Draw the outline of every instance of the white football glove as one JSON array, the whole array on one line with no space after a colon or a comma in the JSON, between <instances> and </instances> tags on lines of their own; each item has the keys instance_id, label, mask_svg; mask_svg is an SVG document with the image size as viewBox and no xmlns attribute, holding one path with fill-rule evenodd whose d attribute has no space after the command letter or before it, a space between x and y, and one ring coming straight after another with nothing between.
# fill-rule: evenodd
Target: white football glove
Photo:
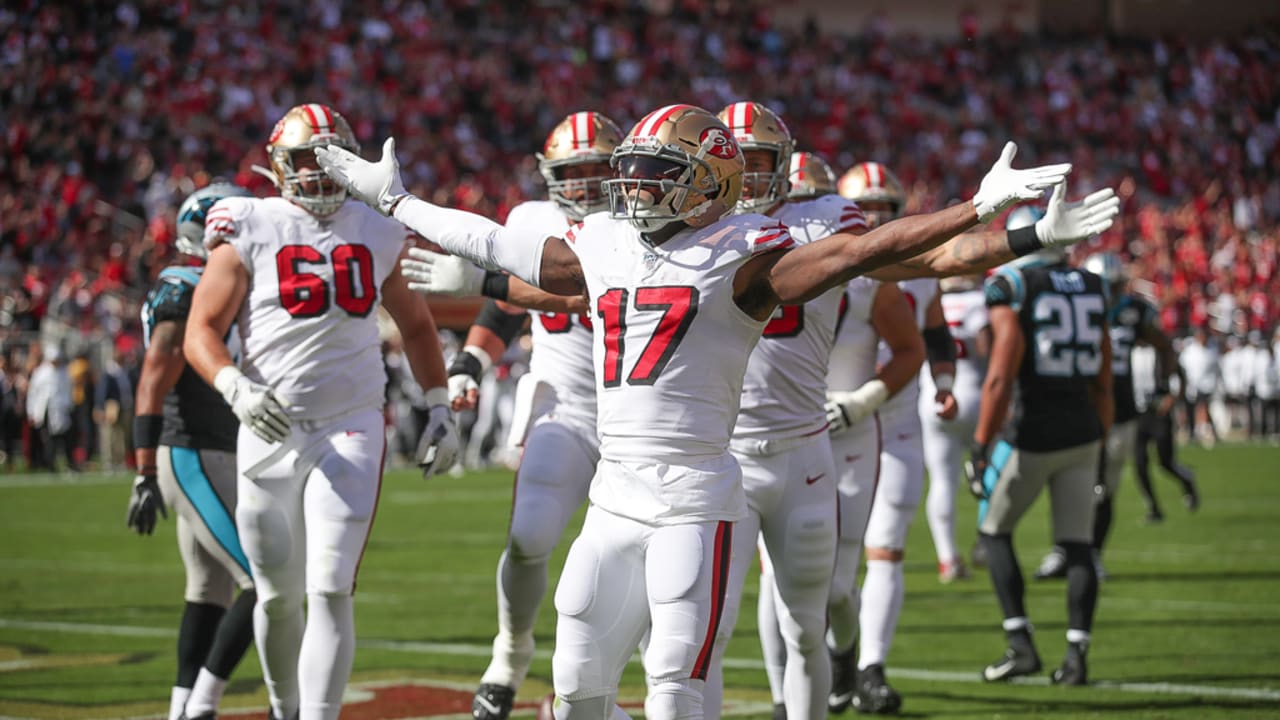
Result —
<instances>
[{"instance_id":1,"label":"white football glove","mask_svg":"<svg viewBox=\"0 0 1280 720\"><path fill-rule=\"evenodd\" d=\"M828 392L825 406L830 434L838 434L847 430L875 412L889 398L889 391L884 382L874 378L853 391Z\"/></svg>"},{"instance_id":2,"label":"white football glove","mask_svg":"<svg viewBox=\"0 0 1280 720\"><path fill-rule=\"evenodd\" d=\"M998 160L983 178L979 188L972 201L980 222L987 222L994 218L1001 210L1015 202L1040 198L1045 190L1062 181L1071 170L1070 162L1023 169L1013 169L1010 164L1017 151L1016 144L1011 141L1006 143Z\"/></svg>"},{"instance_id":3,"label":"white football glove","mask_svg":"<svg viewBox=\"0 0 1280 720\"><path fill-rule=\"evenodd\" d=\"M1045 247L1065 247L1103 232L1111 226L1120 211L1120 200L1110 187L1094 192L1080 201L1070 202L1065 201L1066 185L1065 180L1055 185L1043 218L1035 223L1036 236Z\"/></svg>"},{"instance_id":4,"label":"white football glove","mask_svg":"<svg viewBox=\"0 0 1280 720\"><path fill-rule=\"evenodd\" d=\"M460 257L433 252L424 248L410 247L406 258L400 260L401 273L408 281L409 289L425 294L441 294L466 297L481 295L486 271L470 262Z\"/></svg>"},{"instance_id":5,"label":"white football glove","mask_svg":"<svg viewBox=\"0 0 1280 720\"><path fill-rule=\"evenodd\" d=\"M415 456L424 478L449 471L456 462L460 446L459 438L454 422L453 415L447 405L438 404L431 406L426 427L418 443Z\"/></svg>"},{"instance_id":6,"label":"white football glove","mask_svg":"<svg viewBox=\"0 0 1280 720\"><path fill-rule=\"evenodd\" d=\"M316 161L324 171L340 185L346 188L350 194L385 215L390 215L396 200L408 194L400 177L398 162L395 156L395 138L388 138L384 144L381 159L376 163L368 162L350 151L331 145L315 148Z\"/></svg>"},{"instance_id":7,"label":"white football glove","mask_svg":"<svg viewBox=\"0 0 1280 720\"><path fill-rule=\"evenodd\" d=\"M221 369L215 377L214 386L222 395L241 424L246 426L265 441L276 443L284 440L290 435L290 420L282 402L272 389L249 379L233 365Z\"/></svg>"}]
</instances>

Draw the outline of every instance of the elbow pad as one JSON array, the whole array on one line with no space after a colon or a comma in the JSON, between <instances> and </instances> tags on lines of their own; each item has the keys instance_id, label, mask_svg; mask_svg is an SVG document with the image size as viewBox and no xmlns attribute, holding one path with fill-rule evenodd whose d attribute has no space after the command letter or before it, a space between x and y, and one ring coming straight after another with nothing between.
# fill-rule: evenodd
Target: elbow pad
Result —
<instances>
[{"instance_id":1,"label":"elbow pad","mask_svg":"<svg viewBox=\"0 0 1280 720\"><path fill-rule=\"evenodd\" d=\"M508 346L519 334L525 325L526 313L513 314L503 311L494 300L487 300L473 324L490 330Z\"/></svg>"},{"instance_id":2,"label":"elbow pad","mask_svg":"<svg viewBox=\"0 0 1280 720\"><path fill-rule=\"evenodd\" d=\"M943 324L935 327L925 327L922 333L928 359L931 364L939 362L954 362L956 358L956 352L954 340L947 326Z\"/></svg>"},{"instance_id":3,"label":"elbow pad","mask_svg":"<svg viewBox=\"0 0 1280 720\"><path fill-rule=\"evenodd\" d=\"M488 270L505 271L535 286L539 285L541 260L546 241L544 237L530 243L527 234L508 233L503 226L477 214L459 210L440 207L410 195L399 202L393 210L394 217L404 225L439 245L451 254L462 257Z\"/></svg>"}]
</instances>

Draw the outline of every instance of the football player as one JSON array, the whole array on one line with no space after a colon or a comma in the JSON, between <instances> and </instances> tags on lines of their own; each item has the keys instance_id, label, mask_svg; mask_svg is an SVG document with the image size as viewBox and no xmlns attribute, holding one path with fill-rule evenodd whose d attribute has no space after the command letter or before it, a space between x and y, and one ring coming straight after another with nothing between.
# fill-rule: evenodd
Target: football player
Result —
<instances>
[{"instance_id":1,"label":"football player","mask_svg":"<svg viewBox=\"0 0 1280 720\"><path fill-rule=\"evenodd\" d=\"M1049 486L1053 534L1066 555L1068 622L1066 655L1051 679L1057 684L1080 685L1087 683L1086 656L1099 586L1090 553L1094 515L1094 488L1102 444L1112 420L1112 359L1106 319L1107 306L1100 277L1067 265L1062 251L1052 250L1006 266L988 280L985 287L993 345L967 472L971 490L984 501L980 512L979 539L986 547L987 564L1002 611L1008 646L1003 656L983 669L984 680L997 681L1038 672L1041 666L1024 603L1024 580L1013 549L1012 531L1042 489ZM1009 442L996 440L1016 385L1020 403ZM1051 221L1058 208L1051 200L1046 219ZM1055 187L1055 199L1064 191Z\"/></svg>"},{"instance_id":2,"label":"football player","mask_svg":"<svg viewBox=\"0 0 1280 720\"><path fill-rule=\"evenodd\" d=\"M910 311L892 283L881 286L893 290L885 302L872 281L858 279L849 284L850 299L840 285L801 305L781 306L773 313L747 363L740 409L729 447L741 469L748 507L747 517L735 526L727 596L707 685L705 717L718 717L723 687L720 659L736 623L743 585L758 536L772 567L766 592L772 595L786 651L781 681L774 690L791 718L823 718L831 675L823 642L830 583L837 542L837 469L831 458L825 390L828 366L843 314L845 326L896 328L894 357L881 372L893 392L915 374L924 353L917 336L909 331ZM837 233L862 234L867 226L857 205L834 195L812 201L786 202L793 138L783 121L764 105L738 101L718 114L743 149L745 167L742 197L735 208L738 213L758 212L781 221L797 243L809 243ZM874 360L861 366L866 372L850 390L875 376Z\"/></svg>"},{"instance_id":3,"label":"football player","mask_svg":"<svg viewBox=\"0 0 1280 720\"><path fill-rule=\"evenodd\" d=\"M1173 412L1174 407L1186 385L1181 368L1175 360L1172 374L1153 348L1140 346L1133 350L1131 367L1135 388L1136 403L1140 412L1135 443L1135 474L1138 486L1147 507L1145 521L1150 524L1162 522L1164 517L1151 484L1149 446L1154 442L1160 466L1181 484L1184 505L1190 510L1198 509L1199 497L1194 476L1191 470L1177 462ZM1178 379L1177 383L1169 382L1174 376Z\"/></svg>"},{"instance_id":4,"label":"football player","mask_svg":"<svg viewBox=\"0 0 1280 720\"><path fill-rule=\"evenodd\" d=\"M255 634L274 718L337 719L355 651L352 593L377 506L385 448L383 412L385 377L375 310L379 302L398 327L413 372L432 407L416 456L425 474L450 468L458 451L438 334L424 297L409 289L396 263L406 245L405 228L348 199L345 191L316 167L315 152L326 147L359 148L347 121L330 107L312 103L291 108L275 126L267 148L280 198L226 198L209 210L203 239L210 258L194 296L183 349L191 365L222 394L242 424L237 441L238 496L237 523L259 596L255 612ZM222 340L234 322L239 328L243 357L238 367Z\"/></svg>"},{"instance_id":5,"label":"football player","mask_svg":"<svg viewBox=\"0 0 1280 720\"><path fill-rule=\"evenodd\" d=\"M1092 542L1093 559L1100 578L1105 576L1101 560L1102 550L1112 524L1113 499L1125 465L1134 452L1139 413L1136 402L1131 359L1134 346L1140 342L1152 346L1159 355L1159 365L1166 373L1162 383L1166 388L1177 364L1177 357L1170 338L1160 327L1157 310L1139 296L1127 292L1127 278L1120 258L1112 253L1097 253L1086 258L1082 267L1102 278L1109 302L1107 319L1112 350L1114 420L1107 437L1101 473ZM1036 579L1063 577L1066 569L1065 551L1058 545L1042 561L1035 574ZM1194 482L1183 481L1189 508L1199 503Z\"/></svg>"},{"instance_id":6,"label":"football player","mask_svg":"<svg viewBox=\"0 0 1280 720\"><path fill-rule=\"evenodd\" d=\"M614 177L606 182L611 213L591 215L563 235L527 243L486 218L433 205L404 192L390 138L375 164L341 148L325 148L316 153L323 168L356 196L458 255L490 269L503 269L548 292L585 297L592 312L600 455L583 529L571 547L555 596L558 617L553 665L556 718L599 718L614 714L618 677L646 629L651 637L642 658L650 685L644 713L649 718L701 718L703 691L726 592L734 523L748 514L739 466L728 451L749 354L778 306L804 303L857 276L927 252L918 262L945 266L959 261L941 244L1019 198L1034 196L1065 178L1069 164L1015 171L1008 165L1016 149L1009 143L973 200L934 214L905 219L862 237L841 233L797 247L785 225L757 213L724 217L740 200L744 160L731 131L710 112L688 105L671 105L644 116L613 153ZM1011 258L1063 240L1023 235L1022 244L988 243L961 258Z\"/></svg>"},{"instance_id":7,"label":"football player","mask_svg":"<svg viewBox=\"0 0 1280 720\"><path fill-rule=\"evenodd\" d=\"M908 375L902 378L901 389L873 407L880 430L878 447L873 450L878 464L874 485L869 487L870 513L862 524L867 570L857 606L858 651L842 646L832 646L840 668L840 683L833 689L830 706L836 712L849 703L862 712L893 713L900 707L901 697L886 681L884 667L902 605L904 582L902 564L906 535L923 489L924 473L916 375L926 354L933 374L946 386L954 376L953 344L941 314L935 277L903 280L896 290L906 299L907 314L893 323L893 332L908 335L920 353ZM864 208L871 228L900 217L907 198L897 177L881 163L865 162L851 168L840 180L839 193ZM880 331L879 356L873 361L884 370L901 352L892 344L893 336ZM956 413L949 386L936 395L948 418ZM834 620L838 612L833 608L833 636L839 626Z\"/></svg>"},{"instance_id":8,"label":"football player","mask_svg":"<svg viewBox=\"0 0 1280 720\"><path fill-rule=\"evenodd\" d=\"M467 295L486 293L519 303L488 299L449 370L450 395L456 410L474 404L481 375L502 355L530 316L533 342L530 370L519 383L511 444L523 446L506 545L498 563L498 631L493 644L493 656L473 700L472 715L477 720L505 720L534 655L534 622L547 585L547 566L551 553L575 511L584 503L600 452L596 431L596 391L591 352L592 320L582 299L545 294L503 274L488 275L463 259L425 254L422 268L407 267L404 271L415 290ZM562 234L589 214L607 209L601 183L610 176L609 157L622 139L622 132L612 120L598 112L582 111L568 115L550 132L537 161L547 183L549 199L519 204L509 214L505 228L542 237ZM520 303L546 309L553 301L562 306L559 311L526 310Z\"/></svg>"},{"instance_id":9,"label":"football player","mask_svg":"<svg viewBox=\"0 0 1280 720\"><path fill-rule=\"evenodd\" d=\"M256 599L249 566L234 523L236 503L235 444L238 422L223 399L188 366L183 353L183 340L193 293L204 268L184 261L162 270L142 309L146 351L136 390L134 429L135 459L138 471L128 509L127 524L140 534L152 534L158 512L166 517L165 504L175 509L179 551L186 571L185 607L179 630L177 679L171 693L169 720L214 718L228 679L252 641L252 613ZM187 196L178 211L176 248L185 255L203 261L207 258L202 242L206 214L214 204L225 197L250 197L249 191L230 183L216 182ZM239 353L239 337L233 329L224 336L232 356Z\"/></svg>"}]
</instances>

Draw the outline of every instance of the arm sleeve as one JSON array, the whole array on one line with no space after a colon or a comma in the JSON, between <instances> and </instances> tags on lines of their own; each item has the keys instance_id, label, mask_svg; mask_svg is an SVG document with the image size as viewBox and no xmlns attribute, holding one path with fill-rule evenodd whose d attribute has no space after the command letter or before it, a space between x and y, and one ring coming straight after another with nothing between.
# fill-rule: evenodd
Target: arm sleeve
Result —
<instances>
[{"instance_id":1,"label":"arm sleeve","mask_svg":"<svg viewBox=\"0 0 1280 720\"><path fill-rule=\"evenodd\" d=\"M532 238L526 234L507 231L503 226L479 215L459 210L443 208L411 196L399 202L394 211L394 217L409 228L440 246L450 253L467 259L488 270L504 270L535 286L539 286L541 260L547 237Z\"/></svg>"},{"instance_id":2,"label":"arm sleeve","mask_svg":"<svg viewBox=\"0 0 1280 720\"><path fill-rule=\"evenodd\" d=\"M988 279L984 285L985 303L987 307L1006 305L1016 308L1015 303L1015 288L1011 278L1002 272Z\"/></svg>"}]
</instances>

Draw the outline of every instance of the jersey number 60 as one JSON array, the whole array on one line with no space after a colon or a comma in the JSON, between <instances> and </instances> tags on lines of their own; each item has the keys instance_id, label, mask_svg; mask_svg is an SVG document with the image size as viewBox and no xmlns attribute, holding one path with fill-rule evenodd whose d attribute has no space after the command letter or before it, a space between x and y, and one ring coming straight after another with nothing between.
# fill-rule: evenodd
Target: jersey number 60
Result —
<instances>
[{"instance_id":1,"label":"jersey number 60","mask_svg":"<svg viewBox=\"0 0 1280 720\"><path fill-rule=\"evenodd\" d=\"M373 272L373 259L370 249L366 245L346 244L336 246L327 257L310 245L286 245L277 252L276 259L281 304L291 316L301 318L317 317L329 311L330 289L328 281L319 274L304 271L304 266L332 264L334 303L352 316L364 317L369 314L377 298Z\"/></svg>"}]
</instances>

